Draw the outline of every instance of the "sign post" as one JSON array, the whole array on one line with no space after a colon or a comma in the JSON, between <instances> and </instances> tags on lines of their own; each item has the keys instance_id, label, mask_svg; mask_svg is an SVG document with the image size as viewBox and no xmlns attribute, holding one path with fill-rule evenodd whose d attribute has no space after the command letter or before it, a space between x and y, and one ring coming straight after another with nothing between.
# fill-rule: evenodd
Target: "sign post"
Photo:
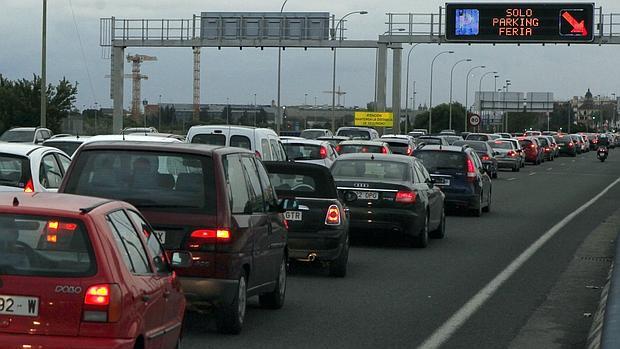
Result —
<instances>
[{"instance_id":1,"label":"sign post","mask_svg":"<svg viewBox=\"0 0 620 349\"><path fill-rule=\"evenodd\" d=\"M468 121L469 125L475 130L476 127L480 125L480 116L477 114L471 113L473 114L469 114Z\"/></svg>"}]
</instances>

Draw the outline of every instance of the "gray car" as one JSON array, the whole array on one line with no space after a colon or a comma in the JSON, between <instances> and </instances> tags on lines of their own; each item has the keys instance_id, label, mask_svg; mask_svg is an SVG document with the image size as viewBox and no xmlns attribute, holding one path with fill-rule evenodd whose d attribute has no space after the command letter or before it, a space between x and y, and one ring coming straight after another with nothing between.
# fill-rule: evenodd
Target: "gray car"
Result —
<instances>
[{"instance_id":1,"label":"gray car","mask_svg":"<svg viewBox=\"0 0 620 349\"><path fill-rule=\"evenodd\" d=\"M520 171L522 159L515 146L511 141L507 140L498 139L493 141L488 141L488 143L493 149L497 163L498 168L510 168L512 172L516 172Z\"/></svg>"}]
</instances>

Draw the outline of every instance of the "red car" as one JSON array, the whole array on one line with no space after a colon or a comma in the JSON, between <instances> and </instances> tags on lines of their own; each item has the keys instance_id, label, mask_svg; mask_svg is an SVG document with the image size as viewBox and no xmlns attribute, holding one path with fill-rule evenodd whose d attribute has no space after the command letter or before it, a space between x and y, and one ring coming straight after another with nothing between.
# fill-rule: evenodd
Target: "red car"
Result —
<instances>
[{"instance_id":1,"label":"red car","mask_svg":"<svg viewBox=\"0 0 620 349\"><path fill-rule=\"evenodd\" d=\"M12 193L0 195L0 326L0 347L4 349L15 348L166 348L179 347L185 306L185 300L180 288L180 284L156 236L134 206L118 201L50 193ZM173 260L187 264L190 255L179 253L173 256Z\"/></svg>"},{"instance_id":2,"label":"red car","mask_svg":"<svg viewBox=\"0 0 620 349\"><path fill-rule=\"evenodd\" d=\"M521 146L524 152L525 152L526 162L530 162L534 164L534 165L538 165L544 161L544 157L543 148L541 148L537 140L533 137L519 137L518 139Z\"/></svg>"}]
</instances>

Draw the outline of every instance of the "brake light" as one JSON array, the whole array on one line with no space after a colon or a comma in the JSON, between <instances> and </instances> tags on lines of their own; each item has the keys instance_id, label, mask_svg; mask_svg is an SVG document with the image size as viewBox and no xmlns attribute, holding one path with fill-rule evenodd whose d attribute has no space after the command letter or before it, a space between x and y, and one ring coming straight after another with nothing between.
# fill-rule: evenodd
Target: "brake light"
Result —
<instances>
[{"instance_id":1,"label":"brake light","mask_svg":"<svg viewBox=\"0 0 620 349\"><path fill-rule=\"evenodd\" d=\"M516 152L511 150L512 151L508 151L507 155L510 157L514 157L518 155L517 154Z\"/></svg>"},{"instance_id":2,"label":"brake light","mask_svg":"<svg viewBox=\"0 0 620 349\"><path fill-rule=\"evenodd\" d=\"M468 158L467 161L467 177L469 182L473 182L477 176L474 164L471 158Z\"/></svg>"},{"instance_id":3,"label":"brake light","mask_svg":"<svg viewBox=\"0 0 620 349\"><path fill-rule=\"evenodd\" d=\"M25 194L26 193L30 193L34 192L34 187L32 179L29 179L24 189Z\"/></svg>"},{"instance_id":4,"label":"brake light","mask_svg":"<svg viewBox=\"0 0 620 349\"><path fill-rule=\"evenodd\" d=\"M536 145L535 144L531 144L530 147L530 148L535 149L536 147Z\"/></svg>"},{"instance_id":5,"label":"brake light","mask_svg":"<svg viewBox=\"0 0 620 349\"><path fill-rule=\"evenodd\" d=\"M257 150L256 152L255 150L255 155L260 159L262 159L261 153Z\"/></svg>"},{"instance_id":6,"label":"brake light","mask_svg":"<svg viewBox=\"0 0 620 349\"><path fill-rule=\"evenodd\" d=\"M485 161L490 160L490 157L486 154L482 156L481 160Z\"/></svg>"},{"instance_id":7,"label":"brake light","mask_svg":"<svg viewBox=\"0 0 620 349\"><path fill-rule=\"evenodd\" d=\"M338 145L336 147L336 152L339 153L341 152L341 147L342 146Z\"/></svg>"},{"instance_id":8,"label":"brake light","mask_svg":"<svg viewBox=\"0 0 620 349\"><path fill-rule=\"evenodd\" d=\"M328 208L325 221L326 226L327 225L339 225L341 224L341 220L340 211L337 205L332 205Z\"/></svg>"},{"instance_id":9,"label":"brake light","mask_svg":"<svg viewBox=\"0 0 620 349\"><path fill-rule=\"evenodd\" d=\"M549 146L548 148L547 146L545 149L545 152L549 152L550 150Z\"/></svg>"},{"instance_id":10,"label":"brake light","mask_svg":"<svg viewBox=\"0 0 620 349\"><path fill-rule=\"evenodd\" d=\"M225 229L200 229L192 231L188 244L190 249L198 249L202 244L225 243L229 242L231 239L231 235L229 230Z\"/></svg>"},{"instance_id":11,"label":"brake light","mask_svg":"<svg viewBox=\"0 0 620 349\"><path fill-rule=\"evenodd\" d=\"M573 142L569 142L568 145L568 146L572 148L574 145L574 143Z\"/></svg>"},{"instance_id":12,"label":"brake light","mask_svg":"<svg viewBox=\"0 0 620 349\"><path fill-rule=\"evenodd\" d=\"M416 193L408 190L401 190L397 192L395 201L398 203L411 204L415 203L417 198Z\"/></svg>"},{"instance_id":13,"label":"brake light","mask_svg":"<svg viewBox=\"0 0 620 349\"><path fill-rule=\"evenodd\" d=\"M595 138L593 141L593 144L597 144L598 142L597 138L596 140Z\"/></svg>"},{"instance_id":14,"label":"brake light","mask_svg":"<svg viewBox=\"0 0 620 349\"><path fill-rule=\"evenodd\" d=\"M64 230L73 231L77 229L77 224L75 223L60 223L57 221L49 221L48 224L48 229L55 230Z\"/></svg>"},{"instance_id":15,"label":"brake light","mask_svg":"<svg viewBox=\"0 0 620 349\"><path fill-rule=\"evenodd\" d=\"M384 146L381 150L382 154L388 154L388 148Z\"/></svg>"},{"instance_id":16,"label":"brake light","mask_svg":"<svg viewBox=\"0 0 620 349\"><path fill-rule=\"evenodd\" d=\"M90 322L116 322L121 318L122 304L120 287L116 284L101 284L97 285L93 285L86 290L84 298L84 302L83 321Z\"/></svg>"},{"instance_id":17,"label":"brake light","mask_svg":"<svg viewBox=\"0 0 620 349\"><path fill-rule=\"evenodd\" d=\"M327 158L327 148L326 148L322 146L321 145L320 151L320 155L321 159L323 159Z\"/></svg>"},{"instance_id":18,"label":"brake light","mask_svg":"<svg viewBox=\"0 0 620 349\"><path fill-rule=\"evenodd\" d=\"M413 151L414 150L410 147L408 147L406 153L408 156L412 155Z\"/></svg>"}]
</instances>

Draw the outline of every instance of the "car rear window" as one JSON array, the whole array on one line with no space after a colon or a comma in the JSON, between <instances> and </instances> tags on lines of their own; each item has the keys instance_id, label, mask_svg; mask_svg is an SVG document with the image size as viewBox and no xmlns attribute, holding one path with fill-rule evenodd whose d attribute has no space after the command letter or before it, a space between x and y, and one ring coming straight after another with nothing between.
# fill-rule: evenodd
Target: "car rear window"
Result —
<instances>
[{"instance_id":1,"label":"car rear window","mask_svg":"<svg viewBox=\"0 0 620 349\"><path fill-rule=\"evenodd\" d=\"M213 161L209 157L178 153L119 150L88 150L80 153L69 177L64 192L74 194L107 198L126 201L141 209L171 212L216 214L216 199Z\"/></svg>"},{"instance_id":2,"label":"car rear window","mask_svg":"<svg viewBox=\"0 0 620 349\"><path fill-rule=\"evenodd\" d=\"M465 141L458 141L452 144L455 146L459 146L466 145L473 149L477 151L485 151L485 153L488 149L485 142L477 142L479 141L467 142L471 140L469 139Z\"/></svg>"},{"instance_id":3,"label":"car rear window","mask_svg":"<svg viewBox=\"0 0 620 349\"><path fill-rule=\"evenodd\" d=\"M361 130L347 129L343 129L345 130L340 130L337 135L337 136L341 136L350 137L351 139L355 139L370 140L370 133L367 131Z\"/></svg>"},{"instance_id":4,"label":"car rear window","mask_svg":"<svg viewBox=\"0 0 620 349\"><path fill-rule=\"evenodd\" d=\"M522 148L524 148L528 147L533 144L532 141L528 140L520 140L519 142Z\"/></svg>"},{"instance_id":5,"label":"car rear window","mask_svg":"<svg viewBox=\"0 0 620 349\"><path fill-rule=\"evenodd\" d=\"M409 144L407 143L391 141L385 141L390 147L393 153L397 154L408 155L407 151L409 148Z\"/></svg>"},{"instance_id":6,"label":"car rear window","mask_svg":"<svg viewBox=\"0 0 620 349\"><path fill-rule=\"evenodd\" d=\"M33 142L34 138L34 131L11 130L4 132L0 137L0 141L9 142Z\"/></svg>"},{"instance_id":7,"label":"car rear window","mask_svg":"<svg viewBox=\"0 0 620 349\"><path fill-rule=\"evenodd\" d=\"M249 138L245 136L239 135L232 135L230 141L230 146L233 147L242 148L246 149L251 150L251 143Z\"/></svg>"},{"instance_id":8,"label":"car rear window","mask_svg":"<svg viewBox=\"0 0 620 349\"><path fill-rule=\"evenodd\" d=\"M30 178L30 167L28 158L6 154L0 154L0 186L6 186L11 187L24 188L27 182Z\"/></svg>"},{"instance_id":9,"label":"car rear window","mask_svg":"<svg viewBox=\"0 0 620 349\"><path fill-rule=\"evenodd\" d=\"M344 145L340 144L338 150L339 154L358 153L382 153L382 147L377 145L368 145L348 144Z\"/></svg>"},{"instance_id":10,"label":"car rear window","mask_svg":"<svg viewBox=\"0 0 620 349\"><path fill-rule=\"evenodd\" d=\"M332 167L332 174L334 177L349 178L360 178L374 180L386 180L409 181L411 180L411 169L409 165L405 163L392 161L366 160L337 160Z\"/></svg>"},{"instance_id":11,"label":"car rear window","mask_svg":"<svg viewBox=\"0 0 620 349\"><path fill-rule=\"evenodd\" d=\"M415 153L416 158L418 158L429 172L435 172L439 170L447 170L466 171L466 163L465 154L456 152L444 151L438 151L422 150Z\"/></svg>"},{"instance_id":12,"label":"car rear window","mask_svg":"<svg viewBox=\"0 0 620 349\"><path fill-rule=\"evenodd\" d=\"M491 138L487 135L468 135L466 138L466 140L482 141L486 141L490 139Z\"/></svg>"},{"instance_id":13,"label":"car rear window","mask_svg":"<svg viewBox=\"0 0 620 349\"><path fill-rule=\"evenodd\" d=\"M52 277L89 276L94 274L96 270L96 264L89 238L84 226L80 221L56 217L48 217L25 215L0 214L0 274L31 276L48 276Z\"/></svg>"},{"instance_id":14,"label":"car rear window","mask_svg":"<svg viewBox=\"0 0 620 349\"><path fill-rule=\"evenodd\" d=\"M67 155L72 156L79 147L82 144L78 142L72 142L52 141L48 141L43 144L46 146L53 147L58 149L66 153Z\"/></svg>"},{"instance_id":15,"label":"car rear window","mask_svg":"<svg viewBox=\"0 0 620 349\"><path fill-rule=\"evenodd\" d=\"M492 141L488 143L490 144L492 148L497 149L504 149L508 150L513 149L513 145L511 142L505 141Z\"/></svg>"},{"instance_id":16,"label":"car rear window","mask_svg":"<svg viewBox=\"0 0 620 349\"><path fill-rule=\"evenodd\" d=\"M212 145L221 146L225 146L226 144L226 136L222 134L197 134L192 138L191 143L205 144Z\"/></svg>"},{"instance_id":17,"label":"car rear window","mask_svg":"<svg viewBox=\"0 0 620 349\"><path fill-rule=\"evenodd\" d=\"M294 160L315 160L322 159L321 154L321 145L290 143L284 144L284 148L289 159Z\"/></svg>"},{"instance_id":18,"label":"car rear window","mask_svg":"<svg viewBox=\"0 0 620 349\"><path fill-rule=\"evenodd\" d=\"M321 198L327 198L332 199L337 198L337 192L335 185L331 176L327 176L322 172L311 171L313 172L296 171L292 169L281 168L275 169L268 167L270 180L276 191L279 197L298 197Z\"/></svg>"},{"instance_id":19,"label":"car rear window","mask_svg":"<svg viewBox=\"0 0 620 349\"><path fill-rule=\"evenodd\" d=\"M308 139L317 139L317 138L325 135L325 133L324 131L314 130L312 131L302 131L300 135L300 137Z\"/></svg>"}]
</instances>

